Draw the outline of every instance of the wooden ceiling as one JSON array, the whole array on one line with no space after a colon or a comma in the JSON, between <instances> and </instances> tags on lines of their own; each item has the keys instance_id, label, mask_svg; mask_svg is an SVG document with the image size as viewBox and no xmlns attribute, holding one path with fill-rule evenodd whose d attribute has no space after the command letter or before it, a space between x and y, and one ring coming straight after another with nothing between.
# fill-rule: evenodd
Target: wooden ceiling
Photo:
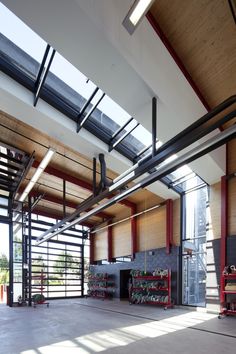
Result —
<instances>
[{"instance_id":1,"label":"wooden ceiling","mask_svg":"<svg viewBox=\"0 0 236 354\"><path fill-rule=\"evenodd\" d=\"M84 182L88 185L92 186L92 161L66 146L33 128L6 114L0 111L0 131L1 141L10 145L21 149L30 154L35 153L35 160L40 163L49 147L55 148L56 152L49 164L49 168L45 170L32 190L32 196L36 197L43 194L43 197L35 207L34 211L42 215L54 217L59 219L63 218L63 176L69 177L66 183L66 215L72 214L78 205L92 195L92 191L75 182L80 181ZM100 213L88 219L87 224L94 225L98 225L105 220L119 220L130 215L130 208L120 204L116 204L109 208L104 213ZM144 199L149 201L146 207L150 206L150 200L153 205L160 203L163 199L146 190L141 190L129 199L130 202L141 205ZM36 170L35 166L31 168L21 186L19 196L22 192ZM107 169L107 177L112 180L118 175ZM97 176L97 182L101 178L98 171ZM99 165L97 165L97 170L99 171Z\"/></svg>"},{"instance_id":2,"label":"wooden ceiling","mask_svg":"<svg viewBox=\"0 0 236 354\"><path fill-rule=\"evenodd\" d=\"M167 39L185 67L211 109L230 96L236 94L236 26L227 0L156 0L151 9L151 13L163 32Z\"/></svg>"}]
</instances>

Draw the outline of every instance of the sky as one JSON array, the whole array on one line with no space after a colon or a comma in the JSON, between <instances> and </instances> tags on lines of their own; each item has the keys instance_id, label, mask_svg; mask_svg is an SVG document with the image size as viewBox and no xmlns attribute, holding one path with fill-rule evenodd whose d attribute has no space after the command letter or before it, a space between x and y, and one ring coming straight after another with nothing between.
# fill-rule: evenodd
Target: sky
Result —
<instances>
[{"instance_id":1,"label":"sky","mask_svg":"<svg viewBox=\"0 0 236 354\"><path fill-rule=\"evenodd\" d=\"M3 254L5 254L8 258L9 260L9 247L8 230L8 225L0 223L0 255Z\"/></svg>"}]
</instances>

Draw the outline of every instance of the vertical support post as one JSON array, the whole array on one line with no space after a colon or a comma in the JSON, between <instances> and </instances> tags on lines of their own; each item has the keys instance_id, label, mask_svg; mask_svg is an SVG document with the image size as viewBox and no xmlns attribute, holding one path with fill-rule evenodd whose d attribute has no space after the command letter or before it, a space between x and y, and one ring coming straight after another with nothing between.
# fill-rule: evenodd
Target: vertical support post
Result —
<instances>
[{"instance_id":1,"label":"vertical support post","mask_svg":"<svg viewBox=\"0 0 236 354\"><path fill-rule=\"evenodd\" d=\"M13 264L13 228L12 213L12 209L11 207L9 215L10 219L9 226L9 290L7 294L8 298L7 299L7 303L11 308L13 304Z\"/></svg>"},{"instance_id":2,"label":"vertical support post","mask_svg":"<svg viewBox=\"0 0 236 354\"><path fill-rule=\"evenodd\" d=\"M220 255L220 272L221 276L223 271L227 261L226 252L227 237L228 229L227 225L228 215L228 185L227 176L222 176L221 179L221 234ZM225 299L225 297L223 291L222 292L223 287L223 283L224 281L222 275L221 277L221 281L220 285L221 289L220 294L220 300L221 306L223 306Z\"/></svg>"},{"instance_id":3,"label":"vertical support post","mask_svg":"<svg viewBox=\"0 0 236 354\"><path fill-rule=\"evenodd\" d=\"M64 178L63 180L63 218L67 217L66 216L66 182Z\"/></svg>"},{"instance_id":4,"label":"vertical support post","mask_svg":"<svg viewBox=\"0 0 236 354\"><path fill-rule=\"evenodd\" d=\"M93 195L95 198L96 194L96 158L93 158Z\"/></svg>"},{"instance_id":5,"label":"vertical support post","mask_svg":"<svg viewBox=\"0 0 236 354\"><path fill-rule=\"evenodd\" d=\"M154 157L156 154L156 139L157 121L157 101L156 97L153 97L152 100L152 156Z\"/></svg>"},{"instance_id":6,"label":"vertical support post","mask_svg":"<svg viewBox=\"0 0 236 354\"><path fill-rule=\"evenodd\" d=\"M169 254L171 253L171 247L173 243L173 201L172 199L168 199L166 202L166 253Z\"/></svg>"},{"instance_id":7,"label":"vertical support post","mask_svg":"<svg viewBox=\"0 0 236 354\"><path fill-rule=\"evenodd\" d=\"M95 237L93 233L93 236L90 232L90 263L91 265L94 264L94 247L95 249L94 241L94 237Z\"/></svg>"},{"instance_id":8,"label":"vertical support post","mask_svg":"<svg viewBox=\"0 0 236 354\"><path fill-rule=\"evenodd\" d=\"M108 251L107 258L108 262L112 262L112 247L113 239L112 234L113 236L112 230L112 226L108 226L107 237L107 253ZM110 221L109 223L111 223Z\"/></svg>"},{"instance_id":9,"label":"vertical support post","mask_svg":"<svg viewBox=\"0 0 236 354\"><path fill-rule=\"evenodd\" d=\"M137 219L138 218L135 217L131 218L131 255L133 261L135 257L135 253L137 252ZM133 215L137 213L137 208L136 206L132 206L131 211L131 215Z\"/></svg>"},{"instance_id":10,"label":"vertical support post","mask_svg":"<svg viewBox=\"0 0 236 354\"><path fill-rule=\"evenodd\" d=\"M81 247L81 269L82 267L81 276L81 296L84 297L84 244L82 244Z\"/></svg>"},{"instance_id":11,"label":"vertical support post","mask_svg":"<svg viewBox=\"0 0 236 354\"><path fill-rule=\"evenodd\" d=\"M29 298L28 299L28 305L31 306L32 306L32 257L31 253L32 245L31 246L32 241L32 237L31 222L31 198L29 195L28 200L28 244L29 242L28 247L28 283L29 289L28 294Z\"/></svg>"},{"instance_id":12,"label":"vertical support post","mask_svg":"<svg viewBox=\"0 0 236 354\"><path fill-rule=\"evenodd\" d=\"M100 187L101 185L101 192L106 186L106 165L105 161L104 154L99 154L100 167L101 177L101 182Z\"/></svg>"}]
</instances>

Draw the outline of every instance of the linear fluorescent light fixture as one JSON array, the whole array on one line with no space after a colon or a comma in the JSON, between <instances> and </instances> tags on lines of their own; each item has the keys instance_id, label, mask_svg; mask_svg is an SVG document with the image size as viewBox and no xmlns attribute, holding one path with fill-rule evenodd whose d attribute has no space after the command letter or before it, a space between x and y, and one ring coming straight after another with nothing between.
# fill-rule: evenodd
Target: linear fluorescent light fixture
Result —
<instances>
[{"instance_id":1,"label":"linear fluorescent light fixture","mask_svg":"<svg viewBox=\"0 0 236 354\"><path fill-rule=\"evenodd\" d=\"M135 0L128 13L122 23L123 25L129 33L131 35L134 31L151 6L152 4L155 0Z\"/></svg>"},{"instance_id":2,"label":"linear fluorescent light fixture","mask_svg":"<svg viewBox=\"0 0 236 354\"><path fill-rule=\"evenodd\" d=\"M20 202L24 202L24 201L38 180L42 173L45 169L50 161L55 152L55 150L51 148L49 148L45 156L39 165L22 194L19 199Z\"/></svg>"}]
</instances>

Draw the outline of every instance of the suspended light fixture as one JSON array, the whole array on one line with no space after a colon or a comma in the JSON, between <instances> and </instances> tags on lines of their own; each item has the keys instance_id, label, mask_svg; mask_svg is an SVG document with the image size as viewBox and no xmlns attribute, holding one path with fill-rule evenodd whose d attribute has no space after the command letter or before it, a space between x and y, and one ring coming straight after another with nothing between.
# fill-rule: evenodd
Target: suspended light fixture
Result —
<instances>
[{"instance_id":1,"label":"suspended light fixture","mask_svg":"<svg viewBox=\"0 0 236 354\"><path fill-rule=\"evenodd\" d=\"M55 150L51 148L49 148L45 156L36 170L22 194L19 199L20 202L24 202L24 201L32 189L47 166L55 152Z\"/></svg>"},{"instance_id":2,"label":"suspended light fixture","mask_svg":"<svg viewBox=\"0 0 236 354\"><path fill-rule=\"evenodd\" d=\"M134 31L151 6L154 1L155 0L135 0L128 13L122 23L123 25L129 33L131 35Z\"/></svg>"}]
</instances>

